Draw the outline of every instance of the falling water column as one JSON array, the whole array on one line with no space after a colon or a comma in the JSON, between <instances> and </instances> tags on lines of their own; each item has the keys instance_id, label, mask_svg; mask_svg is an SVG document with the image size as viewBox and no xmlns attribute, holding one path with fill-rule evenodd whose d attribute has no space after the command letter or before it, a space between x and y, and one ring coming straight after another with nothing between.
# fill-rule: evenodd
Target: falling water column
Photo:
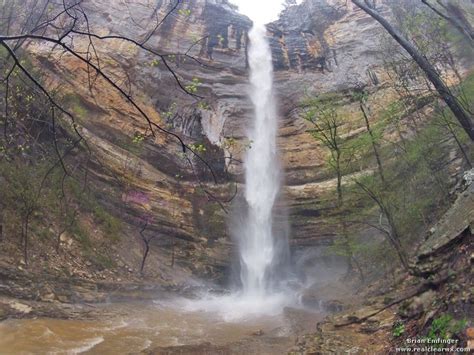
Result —
<instances>
[{"instance_id":1,"label":"falling water column","mask_svg":"<svg viewBox=\"0 0 474 355\"><path fill-rule=\"evenodd\" d=\"M245 226L239 238L241 269L241 280L245 294L256 297L264 296L268 291L269 277L276 253L276 245L272 231L273 223L273 208L280 189L280 169L277 159L276 139L277 131L277 120L276 107L273 92L273 71L271 50L267 40L265 26L256 24L249 33L250 45L249 52L250 78L251 88L250 97L254 107L254 125L248 136L251 142L251 146L245 158L245 176L246 180L245 193L248 209L246 216Z\"/></svg>"}]
</instances>

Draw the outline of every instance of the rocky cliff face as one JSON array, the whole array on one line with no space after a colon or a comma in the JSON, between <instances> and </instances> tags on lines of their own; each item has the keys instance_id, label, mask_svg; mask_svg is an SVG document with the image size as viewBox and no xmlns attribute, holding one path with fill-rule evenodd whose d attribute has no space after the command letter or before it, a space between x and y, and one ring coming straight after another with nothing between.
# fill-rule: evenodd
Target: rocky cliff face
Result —
<instances>
[{"instance_id":1,"label":"rocky cliff face","mask_svg":"<svg viewBox=\"0 0 474 355\"><path fill-rule=\"evenodd\" d=\"M158 1L154 4L140 0L113 2L102 0L85 0L84 5L93 31L101 35L122 35L142 41L147 47L165 56L161 60L131 43L118 40L101 41L97 48L103 58L103 68L132 95L155 123L181 136L186 143L194 145L212 168L216 181L208 167L191 157L192 167L182 153L180 144L172 137L158 132L153 136L144 118L103 80L98 79L92 92L88 88L88 75L85 66L65 54L60 63L51 60L49 48L42 45L29 46L45 69L51 86L67 80L71 108L77 113L83 134L91 143L100 163L93 167L94 175L93 184L103 192L102 203L131 226L126 233L137 234L145 217L149 219L149 231L158 235L155 242L159 253L169 255L175 249L178 263L202 276L217 277L227 270L232 249L226 226L227 217L223 208L213 198L223 201L231 198L242 181L242 158L248 146L245 133L251 122L251 106L247 96L247 33L252 23L225 0L199 0L183 3L169 15L172 5L165 1ZM284 188L290 212L292 242L294 246L327 244L334 235L331 224L322 217L321 206L335 201L334 190L335 182L323 167L326 159L324 151L307 132L307 125L294 107L307 94L341 92L360 83L372 85L379 61L377 55L378 49L373 37L379 27L362 12L332 0L305 0L302 5L293 7L284 12L279 20L267 25L276 73L275 78L281 121L279 144L286 171L286 184ZM349 118L359 115L356 103L346 102L342 108ZM376 97L389 97L393 94L382 86L376 90ZM87 38L77 36L75 46L87 46ZM173 69L182 87L168 69L167 65ZM195 92L199 97L190 96L183 89Z\"/></svg>"},{"instance_id":2,"label":"rocky cliff face","mask_svg":"<svg viewBox=\"0 0 474 355\"><path fill-rule=\"evenodd\" d=\"M335 180L331 180L325 168L327 157L324 151L307 131L308 127L296 106L303 100L311 95L342 92L361 83L370 82L366 72L379 64L376 54L378 50L372 36L377 32L377 25L362 12L345 6L339 1L311 0L303 2L300 6L291 7L283 13L279 20L269 25L276 72L275 80L278 95L281 99L280 112L282 119L280 146L286 169L286 190L291 209L292 232L294 244L308 245L327 244L334 236L334 225L326 223L325 218L321 216L334 199ZM354 117L358 116L356 104L342 103L348 122ZM354 126L353 131L357 130L361 126Z\"/></svg>"},{"instance_id":3,"label":"rocky cliff face","mask_svg":"<svg viewBox=\"0 0 474 355\"><path fill-rule=\"evenodd\" d=\"M210 167L191 157L189 161L182 153L182 147L176 139L157 130L153 134L143 116L104 80L96 79L93 90L89 91L89 75L85 66L76 59L66 55L59 62L52 59L50 48L42 43L30 45L38 61L47 71L45 76L51 88L63 82L66 100L80 125L81 132L90 143L97 163L93 167L91 183L101 194L102 203L114 214L124 220L132 228L124 232L134 239L144 221L148 221L147 232L155 235L156 252L170 260L176 251L176 263L199 274L214 277L228 267L229 242L226 232L224 211L217 203L209 202L211 192L218 199L227 200L234 192L231 178L227 178L223 148L224 125L229 122L238 122L241 117L248 116L246 58L247 32L251 25L249 19L237 13L235 7L224 1L203 0L183 3L170 13L174 6L166 1L159 1L154 5L141 1L128 1L124 3L91 0L83 3L89 19L92 32L101 35L120 35L142 41L146 47L161 54L161 59L129 42L111 39L96 46L103 70L130 93L153 122L170 131L180 135L186 144L194 145ZM87 48L88 39L77 35L75 39L76 48ZM184 91L197 91L195 98ZM173 70L175 78L167 66Z\"/></svg>"}]
</instances>

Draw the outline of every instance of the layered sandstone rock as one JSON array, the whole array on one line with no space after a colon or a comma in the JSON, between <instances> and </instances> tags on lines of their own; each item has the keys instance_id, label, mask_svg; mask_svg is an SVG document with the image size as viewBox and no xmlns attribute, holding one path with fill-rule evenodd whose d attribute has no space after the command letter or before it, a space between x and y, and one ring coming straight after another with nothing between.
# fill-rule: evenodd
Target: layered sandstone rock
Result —
<instances>
[{"instance_id":1,"label":"layered sandstone rock","mask_svg":"<svg viewBox=\"0 0 474 355\"><path fill-rule=\"evenodd\" d=\"M50 86L67 81L71 108L77 113L82 132L91 143L100 164L93 165L93 184L103 192L102 203L131 226L129 233L137 233L144 219L150 217L149 231L159 236L156 240L157 250L169 257L172 249L176 251L177 263L202 276L219 278L228 271L232 245L226 225L228 203L216 203L231 199L242 180L242 159L249 146L245 132L251 124L251 105L248 99L247 34L252 22L225 0L200 0L184 2L167 17L172 5L166 1L149 2L141 0L114 2L103 0L85 0L83 6L89 17L92 32L102 35L124 35L165 56L159 58L129 42L120 40L106 40L96 41L104 70L118 83L127 89L153 122L178 135L188 144L201 145L200 153L213 170L191 156L192 166L182 153L182 147L176 139L157 130L153 136L144 117L105 81L99 78L91 94L88 88L88 74L84 65L66 54L59 64L51 59L48 47L42 43L29 46L47 72ZM378 56L379 49L374 37L380 27L363 12L337 0L306 0L299 6L291 7L276 21L267 26L273 54L276 89L281 120L279 144L286 174L284 190L290 213L292 243L295 247L328 244L335 235L334 226L324 218L324 212L335 203L335 181L324 167L327 153L307 132L308 126L295 106L307 95L341 92L360 84L371 86L372 100L379 102L379 109L394 96L377 78ZM348 134L359 131L363 124L357 104L348 100L341 100L339 109L347 116ZM87 46L89 39L77 36L75 46ZM188 94L182 89L195 86L197 97ZM165 65L164 60L174 70L182 88ZM141 136L139 145L133 140Z\"/></svg>"}]
</instances>

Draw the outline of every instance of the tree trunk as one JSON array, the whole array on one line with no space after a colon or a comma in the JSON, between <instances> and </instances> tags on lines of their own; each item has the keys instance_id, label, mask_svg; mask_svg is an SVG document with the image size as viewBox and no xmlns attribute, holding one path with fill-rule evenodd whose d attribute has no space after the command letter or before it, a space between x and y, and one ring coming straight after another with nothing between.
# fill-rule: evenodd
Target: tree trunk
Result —
<instances>
[{"instance_id":1,"label":"tree trunk","mask_svg":"<svg viewBox=\"0 0 474 355\"><path fill-rule=\"evenodd\" d=\"M146 259L148 255L149 251L149 241L145 241L144 239L144 252L140 269L140 273L143 274L144 267L146 262Z\"/></svg>"},{"instance_id":2,"label":"tree trunk","mask_svg":"<svg viewBox=\"0 0 474 355\"><path fill-rule=\"evenodd\" d=\"M465 24L454 17L449 16L445 14L444 14L426 0L420 0L439 16L446 20L447 21L453 26L468 40L472 47L473 44L474 46L474 33L472 29L468 28L469 24L467 23ZM438 1L439 5L440 4L442 3Z\"/></svg>"},{"instance_id":3,"label":"tree trunk","mask_svg":"<svg viewBox=\"0 0 474 355\"><path fill-rule=\"evenodd\" d=\"M392 245L395 249L401 262L406 271L410 270L407 256L401 242L400 233L399 235L398 229L390 211L385 207L383 207L383 211L388 221L390 228L390 240Z\"/></svg>"},{"instance_id":4,"label":"tree trunk","mask_svg":"<svg viewBox=\"0 0 474 355\"><path fill-rule=\"evenodd\" d=\"M401 243L401 239L395 221L389 208L386 204L383 197L374 192L369 188L356 180L355 183L363 189L369 196L379 207L381 214L386 217L391 231L386 231L385 234L387 235L389 243L395 250L398 256L403 267L408 271L410 268L407 255ZM387 190L386 185L383 185L383 190Z\"/></svg>"},{"instance_id":5,"label":"tree trunk","mask_svg":"<svg viewBox=\"0 0 474 355\"><path fill-rule=\"evenodd\" d=\"M468 114L458 102L456 98L452 94L450 90L441 79L434 68L424 56L420 53L418 51L414 45L404 38L400 32L388 23L380 14L369 7L361 0L352 0L352 2L382 25L387 31L410 55L413 59L424 72L437 91L440 96L446 103L470 138L470 139L474 141L474 126L470 116Z\"/></svg>"},{"instance_id":6,"label":"tree trunk","mask_svg":"<svg viewBox=\"0 0 474 355\"><path fill-rule=\"evenodd\" d=\"M0 242L4 241L3 240L3 209L0 204Z\"/></svg>"},{"instance_id":7,"label":"tree trunk","mask_svg":"<svg viewBox=\"0 0 474 355\"><path fill-rule=\"evenodd\" d=\"M172 247L171 263L171 268L174 268L175 258L175 246L176 242L174 241L173 240Z\"/></svg>"},{"instance_id":8,"label":"tree trunk","mask_svg":"<svg viewBox=\"0 0 474 355\"><path fill-rule=\"evenodd\" d=\"M58 232L56 243L56 253L59 253L61 241L61 237L64 233L65 232L64 230L59 233Z\"/></svg>"},{"instance_id":9,"label":"tree trunk","mask_svg":"<svg viewBox=\"0 0 474 355\"><path fill-rule=\"evenodd\" d=\"M140 273L143 274L143 272L147 256L148 256L149 251L149 247L150 239L147 238L145 234L145 231L148 225L148 221L146 221L146 222L142 228L139 233L141 237L144 244L144 251L140 268Z\"/></svg>"},{"instance_id":10,"label":"tree trunk","mask_svg":"<svg viewBox=\"0 0 474 355\"><path fill-rule=\"evenodd\" d=\"M339 150L336 153L336 164L337 182L337 186L338 204L338 208L342 208L343 203L342 188L342 173L340 163L340 156L341 154Z\"/></svg>"},{"instance_id":11,"label":"tree trunk","mask_svg":"<svg viewBox=\"0 0 474 355\"><path fill-rule=\"evenodd\" d=\"M470 170L473 167L468 155L467 154L465 150L456 133L450 123L446 119L448 129L455 141L461 153L469 168Z\"/></svg>"},{"instance_id":12,"label":"tree trunk","mask_svg":"<svg viewBox=\"0 0 474 355\"><path fill-rule=\"evenodd\" d=\"M386 183L383 166L382 163L378 149L378 144L377 146L376 140L370 126L370 124L367 113L366 112L364 106L362 102L360 102L360 108L363 114L366 125L367 130L371 138L371 141L373 149L376 159L380 177L383 184L385 185Z\"/></svg>"},{"instance_id":13,"label":"tree trunk","mask_svg":"<svg viewBox=\"0 0 474 355\"><path fill-rule=\"evenodd\" d=\"M23 254L25 265L28 266L28 237L29 219L30 215L28 214L25 218L24 225L23 223L22 229L23 249Z\"/></svg>"}]
</instances>

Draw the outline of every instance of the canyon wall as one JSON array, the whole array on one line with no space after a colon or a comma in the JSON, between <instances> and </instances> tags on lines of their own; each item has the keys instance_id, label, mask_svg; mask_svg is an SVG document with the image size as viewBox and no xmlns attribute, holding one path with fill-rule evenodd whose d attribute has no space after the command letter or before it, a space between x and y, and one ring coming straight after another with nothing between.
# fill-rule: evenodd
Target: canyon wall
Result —
<instances>
[{"instance_id":1,"label":"canyon wall","mask_svg":"<svg viewBox=\"0 0 474 355\"><path fill-rule=\"evenodd\" d=\"M209 166L191 156L188 161L177 139L155 128L153 133L146 119L103 79L98 78L90 91L88 73L84 65L65 53L57 62L46 44L36 43L29 46L45 73L50 87L61 84L71 108L76 114L81 131L87 139L97 159L92 167L91 183L100 194L101 203L112 213L127 223L124 235L137 235L145 219L149 232L157 236L153 242L159 259L176 252L176 263L198 275L220 280L227 274L232 246L227 227L229 200L241 191L243 154L252 147L245 137L252 118L251 105L248 99L247 36L251 21L225 0L201 0L185 2L167 16L173 5L166 1L149 2L141 0L118 2L101 0L85 0L83 7L88 14L92 31L102 36L120 35L135 39L148 51L131 42L115 39L96 41L102 60L102 68L134 98L153 123L179 136L199 153ZM279 20L267 25L272 49L280 118L279 146L285 169L285 196L291 220L291 244L294 250L330 244L335 235L334 223L324 216L336 203L334 176L326 169L327 153L307 131L308 127L297 108L299 102L307 96L340 93L359 85L367 86L372 93L369 100L378 102L374 114L395 95L377 75L380 49L374 38L380 30L376 23L361 11L333 0L308 0L285 11ZM341 109L355 134L362 128L357 102L341 102ZM87 47L89 38L78 35L73 45ZM159 58L152 51L164 56Z\"/></svg>"}]
</instances>

